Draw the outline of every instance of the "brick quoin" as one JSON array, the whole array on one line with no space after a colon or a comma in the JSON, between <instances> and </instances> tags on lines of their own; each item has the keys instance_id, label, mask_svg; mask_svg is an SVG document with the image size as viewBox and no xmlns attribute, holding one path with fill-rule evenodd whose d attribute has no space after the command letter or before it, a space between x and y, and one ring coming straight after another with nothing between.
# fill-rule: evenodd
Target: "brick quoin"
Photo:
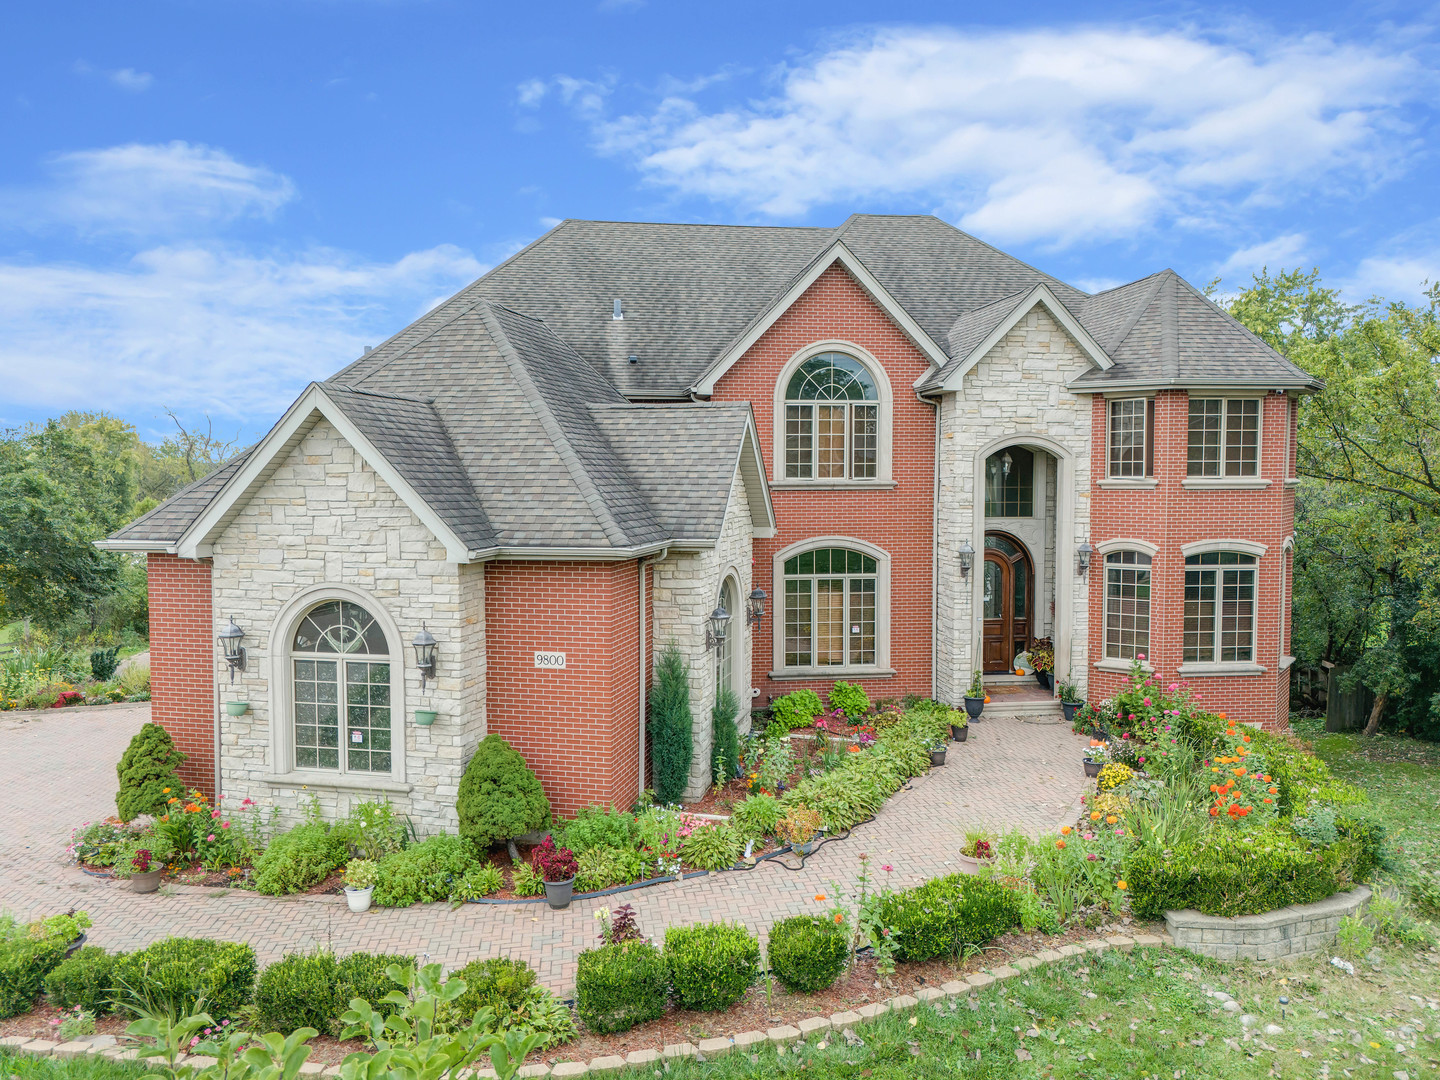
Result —
<instances>
[{"instance_id":1,"label":"brick quoin","mask_svg":"<svg viewBox=\"0 0 1440 1080\"><path fill-rule=\"evenodd\" d=\"M1294 487L1286 482L1292 474L1295 457L1295 408L1291 397L1272 393L1263 395L1260 477L1272 481L1263 489L1189 490L1181 486L1187 472L1189 399L1183 390L1156 393L1154 456L1155 489L1106 490L1093 485L1106 476L1106 400L1097 394L1093 400L1092 544L1123 537L1148 541L1159 548L1153 559L1149 661L1163 686L1179 681L1204 706L1276 731L1288 727L1289 673L1280 666L1290 647L1291 556L1283 547L1293 531ZM1259 675L1179 677L1183 643L1184 566L1183 544L1212 539L1242 539L1264 544L1267 550L1257 561L1255 661L1267 670ZM1091 700L1111 697L1126 681L1126 676L1094 669L1093 664L1103 658L1103 556L1096 556L1089 579L1092 618L1089 639Z\"/></svg>"},{"instance_id":2,"label":"brick quoin","mask_svg":"<svg viewBox=\"0 0 1440 1080\"><path fill-rule=\"evenodd\" d=\"M755 582L772 594L772 559L776 552L808 537L849 535L887 551L891 558L889 654L894 677L849 679L862 685L873 700L915 693L929 697L932 690L935 408L917 399L910 386L931 367L925 357L841 265L829 267L716 384L713 401L749 401L754 411L761 448L770 482L780 481L773 460L774 389L784 367L798 351L819 341L844 340L860 345L883 364L892 391L892 488L871 490L775 490L772 494L778 525L776 538L754 540ZM771 617L783 619L783 597L773 595L753 651L752 685L760 689L759 705L804 686L825 696L837 678L812 680L772 680Z\"/></svg>"},{"instance_id":3,"label":"brick quoin","mask_svg":"<svg viewBox=\"0 0 1440 1080\"><path fill-rule=\"evenodd\" d=\"M573 816L584 806L603 803L628 809L638 798L639 711L640 701L638 594L639 580L636 562L500 561L486 564L487 731L503 736L538 774L556 816ZM564 651L565 669L538 669L533 662L536 651Z\"/></svg>"},{"instance_id":4,"label":"brick quoin","mask_svg":"<svg viewBox=\"0 0 1440 1080\"><path fill-rule=\"evenodd\" d=\"M168 554L150 553L147 557L149 607L152 720L163 727L187 758L179 773L186 786L199 788L212 799L217 795L215 666L210 563L187 559Z\"/></svg>"}]
</instances>

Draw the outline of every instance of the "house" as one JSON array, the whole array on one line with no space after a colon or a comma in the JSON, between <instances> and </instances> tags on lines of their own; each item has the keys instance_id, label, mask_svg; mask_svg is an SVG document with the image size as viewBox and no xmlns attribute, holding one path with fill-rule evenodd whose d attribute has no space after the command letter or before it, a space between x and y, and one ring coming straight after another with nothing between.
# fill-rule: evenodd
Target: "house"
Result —
<instances>
[{"instance_id":1,"label":"house","mask_svg":"<svg viewBox=\"0 0 1440 1080\"><path fill-rule=\"evenodd\" d=\"M491 731L518 747L563 815L593 802L629 805L647 784L643 699L658 648L674 641L689 663L695 722L694 795L710 781L711 706L721 686L755 707L797 688L859 682L874 699L920 694L958 703L977 667L996 688L1037 638L1053 640L1057 676L1096 700L1114 694L1134 661L1232 716L1273 728L1286 724L1296 399L1319 386L1170 270L1091 296L931 217L855 215L838 228L768 228L567 221L328 380L310 385L261 442L102 543L107 549L148 553L154 714L188 755L191 783L293 810L315 798L332 811L382 792L425 828L454 827L454 795L469 753Z\"/></svg>"}]
</instances>

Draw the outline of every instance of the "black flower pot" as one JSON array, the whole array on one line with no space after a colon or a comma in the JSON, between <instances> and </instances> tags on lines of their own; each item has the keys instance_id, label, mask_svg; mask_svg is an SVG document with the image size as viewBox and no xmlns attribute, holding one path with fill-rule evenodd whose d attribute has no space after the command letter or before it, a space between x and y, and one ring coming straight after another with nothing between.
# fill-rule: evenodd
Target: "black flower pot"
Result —
<instances>
[{"instance_id":1,"label":"black flower pot","mask_svg":"<svg viewBox=\"0 0 1440 1080\"><path fill-rule=\"evenodd\" d=\"M1073 724L1076 713L1083 703L1075 702L1066 702L1062 701L1061 703L1065 721L1067 723Z\"/></svg>"},{"instance_id":2,"label":"black flower pot","mask_svg":"<svg viewBox=\"0 0 1440 1080\"><path fill-rule=\"evenodd\" d=\"M943 747L930 750L930 755L932 767L944 766L946 758L946 749Z\"/></svg>"},{"instance_id":3,"label":"black flower pot","mask_svg":"<svg viewBox=\"0 0 1440 1080\"><path fill-rule=\"evenodd\" d=\"M1083 761L1085 776L1092 778L1098 777L1101 770L1101 763L1090 758L1086 757Z\"/></svg>"},{"instance_id":4,"label":"black flower pot","mask_svg":"<svg viewBox=\"0 0 1440 1080\"><path fill-rule=\"evenodd\" d=\"M951 730L954 741L961 742L966 742L968 735L968 725L964 726L959 726L951 725Z\"/></svg>"},{"instance_id":5,"label":"black flower pot","mask_svg":"<svg viewBox=\"0 0 1440 1080\"><path fill-rule=\"evenodd\" d=\"M1040 687L1048 692L1053 692L1053 673L1036 671L1034 672L1036 680Z\"/></svg>"},{"instance_id":6,"label":"black flower pot","mask_svg":"<svg viewBox=\"0 0 1440 1080\"><path fill-rule=\"evenodd\" d=\"M974 697L966 696L964 699L965 709L970 719L974 720L980 718L983 711L985 701L984 697Z\"/></svg>"}]
</instances>

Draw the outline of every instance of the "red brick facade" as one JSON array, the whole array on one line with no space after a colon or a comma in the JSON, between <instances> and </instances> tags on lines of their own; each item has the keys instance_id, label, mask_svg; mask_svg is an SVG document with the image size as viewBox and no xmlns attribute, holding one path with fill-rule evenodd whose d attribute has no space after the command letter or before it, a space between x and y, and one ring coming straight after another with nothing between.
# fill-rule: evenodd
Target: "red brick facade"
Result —
<instances>
[{"instance_id":1,"label":"red brick facade","mask_svg":"<svg viewBox=\"0 0 1440 1080\"><path fill-rule=\"evenodd\" d=\"M180 772L183 780L213 799L216 795L218 771L215 754L218 711L215 678L215 634L211 596L211 569L208 562L184 559L168 554L150 553L147 558L150 635L149 643L153 721L165 728L187 759Z\"/></svg>"},{"instance_id":2,"label":"red brick facade","mask_svg":"<svg viewBox=\"0 0 1440 1080\"><path fill-rule=\"evenodd\" d=\"M1151 567L1152 587L1149 662L1165 685L1178 681L1191 690L1197 700L1230 716L1278 729L1288 723L1289 678L1281 663L1289 650L1290 594L1290 556L1285 544L1293 529L1294 487L1286 483L1294 467L1295 411L1291 397L1271 393L1263 396L1260 475L1270 486L1256 489L1191 490L1186 488L1189 398L1184 390L1156 393L1154 448L1154 488L1114 490L1097 486L1106 477L1106 399L1097 395L1093 401L1094 446L1091 505L1091 543L1098 545L1117 538L1140 539L1158 546ZM1197 541L1238 539L1266 545L1256 567L1255 662L1265 668L1264 674L1184 677L1176 672L1182 661L1185 560L1181 547ZM1124 675L1097 670L1094 665L1104 657L1104 557L1097 554L1089 580L1092 617L1089 639L1091 699L1109 697L1126 680Z\"/></svg>"},{"instance_id":3,"label":"red brick facade","mask_svg":"<svg viewBox=\"0 0 1440 1080\"><path fill-rule=\"evenodd\" d=\"M605 803L628 808L638 797L639 707L639 575L636 562L534 562L491 562L486 566L487 730L501 735L521 753L541 780L557 816L573 816L582 806ZM566 667L557 670L535 668L534 652L564 651Z\"/></svg>"},{"instance_id":4,"label":"red brick facade","mask_svg":"<svg viewBox=\"0 0 1440 1080\"><path fill-rule=\"evenodd\" d=\"M918 399L910 387L930 367L922 354L844 268L832 264L717 383L713 400L751 402L770 482L779 483L773 459L774 392L784 367L798 351L819 341L845 341L859 345L883 364L891 389L893 414L880 422L892 424L892 488L876 490L772 490L778 527L776 538L754 540L755 582L772 596L762 630L754 637L752 685L761 689L757 705L806 685L825 695L839 676L812 680L772 679L771 617L783 620L783 595L778 595L771 576L774 553L808 537L845 536L865 541L887 552L891 559L889 655L894 677L858 680L873 699L932 693L934 464L936 408Z\"/></svg>"}]
</instances>

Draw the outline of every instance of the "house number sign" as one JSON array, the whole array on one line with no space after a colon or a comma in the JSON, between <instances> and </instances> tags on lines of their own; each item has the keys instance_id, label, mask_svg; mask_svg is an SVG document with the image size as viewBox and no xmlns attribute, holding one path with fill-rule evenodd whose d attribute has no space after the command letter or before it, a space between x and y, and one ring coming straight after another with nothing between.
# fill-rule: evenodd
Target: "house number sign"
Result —
<instances>
[{"instance_id":1,"label":"house number sign","mask_svg":"<svg viewBox=\"0 0 1440 1080\"><path fill-rule=\"evenodd\" d=\"M546 652L536 651L534 655L534 667L541 669L564 669L566 665L566 654L562 652Z\"/></svg>"}]
</instances>

